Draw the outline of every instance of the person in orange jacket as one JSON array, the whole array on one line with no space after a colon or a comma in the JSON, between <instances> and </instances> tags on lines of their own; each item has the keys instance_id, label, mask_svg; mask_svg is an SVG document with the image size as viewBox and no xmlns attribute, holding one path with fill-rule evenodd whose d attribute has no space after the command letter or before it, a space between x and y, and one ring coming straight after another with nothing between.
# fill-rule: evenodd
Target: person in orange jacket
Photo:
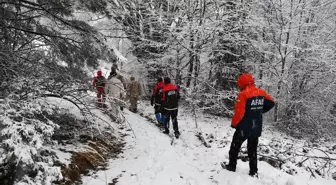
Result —
<instances>
[{"instance_id":1,"label":"person in orange jacket","mask_svg":"<svg viewBox=\"0 0 336 185\"><path fill-rule=\"evenodd\" d=\"M255 86L254 79L250 73L245 73L240 76L237 83L241 90L238 96L238 99L235 105L235 110L234 115L232 119L231 127L235 128L236 130L233 137L229 153L229 164L221 163L222 167L230 171L235 171L236 167L238 154L242 144L247 139L247 145L249 161L249 165L250 169L249 174L251 176L257 175L258 168L257 167L257 153L258 139L261 135L262 131L262 114L267 112L274 107L274 99L263 90Z\"/></svg>"},{"instance_id":2,"label":"person in orange jacket","mask_svg":"<svg viewBox=\"0 0 336 185\"><path fill-rule=\"evenodd\" d=\"M97 73L97 76L95 76L92 82L92 85L96 90L98 101L98 106L101 107L102 107L105 100L105 96L104 89L106 83L106 79L105 78L102 74L102 72L100 69Z\"/></svg>"}]
</instances>

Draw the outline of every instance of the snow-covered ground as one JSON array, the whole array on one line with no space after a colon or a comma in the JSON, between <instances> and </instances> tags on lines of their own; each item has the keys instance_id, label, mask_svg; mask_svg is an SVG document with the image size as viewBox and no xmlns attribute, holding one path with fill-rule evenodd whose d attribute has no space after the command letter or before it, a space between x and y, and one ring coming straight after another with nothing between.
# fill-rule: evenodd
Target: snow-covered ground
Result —
<instances>
[{"instance_id":1,"label":"snow-covered ground","mask_svg":"<svg viewBox=\"0 0 336 185\"><path fill-rule=\"evenodd\" d=\"M279 170L265 162L259 161L259 178L253 178L248 175L248 162L238 161L237 172L230 172L222 169L219 163L228 160L228 152L234 130L229 127L230 122L226 119L217 117L207 117L203 115L198 116L197 120L199 128L196 128L195 121L191 115L186 113L181 112L178 118L181 134L181 138L177 140L171 146L171 138L161 133L158 128L141 116L125 110L124 111L127 122L119 127L131 126L134 132L135 137L130 129L123 129L123 131L129 135L124 139L127 143L124 152L119 159L111 161L107 171L99 171L89 176L85 176L83 180L83 185L105 185L109 184L126 185L214 185L212 184L229 185L266 185L276 184L283 185L335 185L336 181L331 179L311 178L309 173L304 170L299 171L297 175L293 176ZM206 134L204 136L210 138L209 143L211 147L205 147L195 135L199 131ZM272 138L274 133L266 131L262 137L260 142L266 142ZM146 115L152 114L153 108L144 104L141 111Z\"/></svg>"}]
</instances>

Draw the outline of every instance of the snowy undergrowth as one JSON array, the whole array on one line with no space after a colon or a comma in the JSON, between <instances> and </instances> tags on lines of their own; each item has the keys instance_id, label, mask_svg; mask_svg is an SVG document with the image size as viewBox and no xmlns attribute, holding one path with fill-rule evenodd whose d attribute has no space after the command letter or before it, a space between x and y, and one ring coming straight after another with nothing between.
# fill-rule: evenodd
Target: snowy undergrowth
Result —
<instances>
[{"instance_id":1,"label":"snowy undergrowth","mask_svg":"<svg viewBox=\"0 0 336 185\"><path fill-rule=\"evenodd\" d=\"M90 111L90 117L83 116L79 107L72 102L59 98L42 98L25 101L3 100L0 104L0 138L2 143L0 148L0 185L40 185L63 184L68 185L81 184L81 176L87 173L104 167L106 163L109 159L117 157L120 152L122 152L123 144L119 137L114 124L108 116L100 110L93 107Z\"/></svg>"},{"instance_id":2,"label":"snowy undergrowth","mask_svg":"<svg viewBox=\"0 0 336 185\"><path fill-rule=\"evenodd\" d=\"M259 152L260 154L259 159L267 162L274 167L278 168L287 173L293 175L297 175L304 174L314 178L320 177L328 179L332 178L336 180L335 173L336 175L336 148L335 144L328 141L323 141L315 142L295 139L289 137L281 136L278 134L272 134L268 133L261 141L259 147Z\"/></svg>"},{"instance_id":3,"label":"snowy undergrowth","mask_svg":"<svg viewBox=\"0 0 336 185\"><path fill-rule=\"evenodd\" d=\"M53 144L51 137L58 125L46 117L52 115L59 111L56 107L47 105L40 101L35 100L31 101L16 101L6 100L0 103L0 122L1 130L0 130L2 145L1 157L0 162L2 170L1 179L4 181L0 184L13 184L13 183L21 185L26 184L36 185L40 184L47 185L54 181L59 180L62 178L60 166L55 166L55 160L52 156L48 158L45 154L44 145L49 144Z\"/></svg>"}]
</instances>

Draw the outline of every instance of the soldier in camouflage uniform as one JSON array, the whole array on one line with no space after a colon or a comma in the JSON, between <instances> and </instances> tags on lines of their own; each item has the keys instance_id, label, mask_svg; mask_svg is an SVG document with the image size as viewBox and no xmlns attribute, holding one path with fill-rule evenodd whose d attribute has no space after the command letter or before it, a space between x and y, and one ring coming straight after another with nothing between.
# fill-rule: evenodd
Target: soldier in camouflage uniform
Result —
<instances>
[{"instance_id":1,"label":"soldier in camouflage uniform","mask_svg":"<svg viewBox=\"0 0 336 185\"><path fill-rule=\"evenodd\" d=\"M131 78L131 82L128 84L127 89L127 94L130 101L130 111L135 112L133 113L137 112L137 103L141 94L141 87L139 82L134 80L136 79L132 76Z\"/></svg>"}]
</instances>

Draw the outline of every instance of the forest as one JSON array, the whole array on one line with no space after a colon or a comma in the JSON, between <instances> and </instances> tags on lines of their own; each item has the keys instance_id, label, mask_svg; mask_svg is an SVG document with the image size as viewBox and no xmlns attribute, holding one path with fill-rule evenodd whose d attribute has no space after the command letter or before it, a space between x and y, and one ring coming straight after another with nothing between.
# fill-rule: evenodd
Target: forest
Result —
<instances>
[{"instance_id":1,"label":"forest","mask_svg":"<svg viewBox=\"0 0 336 185\"><path fill-rule=\"evenodd\" d=\"M267 116L265 121L279 131L294 137L316 140L324 138L334 140L336 133L336 1L330 0L165 0L0 0L0 128L2 144L0 154L14 154L17 148L31 144L34 140L29 133L15 132L15 128L31 128L40 139L47 142L50 132L43 129L57 128L53 124L49 125L44 120L56 121L52 113L35 106L36 100L43 97L57 97L69 99L75 104L86 108L91 106L85 101L92 91L91 80L101 63L118 64L121 72L135 74L143 86L142 99L148 102L153 85L157 78L167 76L180 86L183 93L183 106L193 114L202 113L231 118L239 89L236 84L237 78L243 73L247 72L253 74L257 86L266 90L275 99L275 107ZM0 160L3 165L14 159L8 155ZM91 115L88 109L84 114Z\"/></svg>"}]
</instances>

